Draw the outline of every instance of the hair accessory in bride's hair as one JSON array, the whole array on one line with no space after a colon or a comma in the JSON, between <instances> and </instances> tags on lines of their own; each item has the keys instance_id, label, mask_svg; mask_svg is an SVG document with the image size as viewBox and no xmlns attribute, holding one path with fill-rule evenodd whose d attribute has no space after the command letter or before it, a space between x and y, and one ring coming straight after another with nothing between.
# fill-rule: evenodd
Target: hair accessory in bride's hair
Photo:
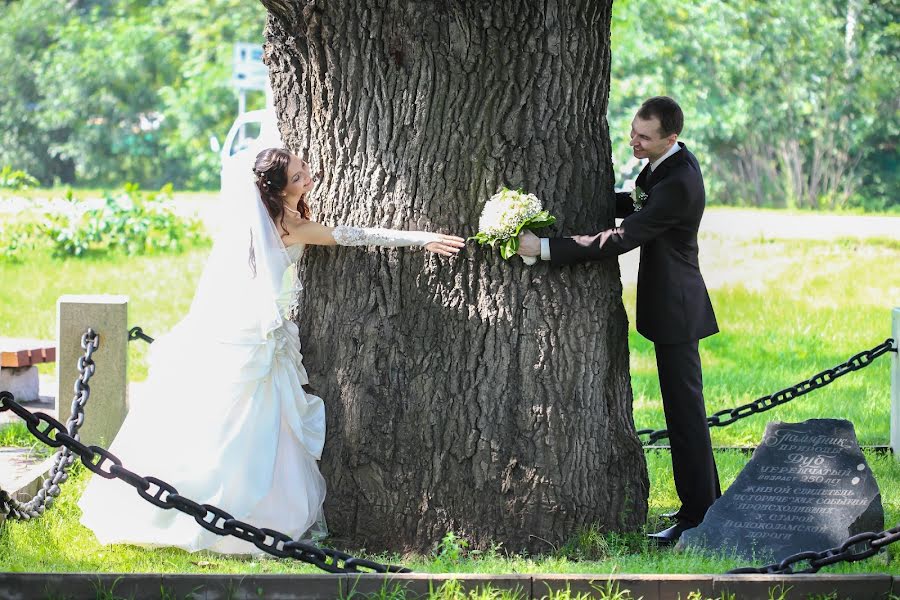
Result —
<instances>
[{"instance_id":1,"label":"hair accessory in bride's hair","mask_svg":"<svg viewBox=\"0 0 900 600\"><path fill-rule=\"evenodd\" d=\"M255 169L251 169L254 174L256 183L266 191L269 192L271 191L272 181L266 177L268 176L263 172L258 171Z\"/></svg>"}]
</instances>

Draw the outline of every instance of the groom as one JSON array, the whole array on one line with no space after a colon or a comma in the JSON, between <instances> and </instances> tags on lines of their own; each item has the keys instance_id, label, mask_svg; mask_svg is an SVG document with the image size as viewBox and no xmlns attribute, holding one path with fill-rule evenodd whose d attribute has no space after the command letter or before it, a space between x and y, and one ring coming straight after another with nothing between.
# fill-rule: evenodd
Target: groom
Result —
<instances>
[{"instance_id":1,"label":"groom","mask_svg":"<svg viewBox=\"0 0 900 600\"><path fill-rule=\"evenodd\" d=\"M705 204L704 182L697 160L684 144L677 141L683 125L683 111L673 99L663 96L647 99L639 109L632 123L630 145L636 158L649 160L635 183L648 196L641 203L633 201L629 193L616 193L616 216L624 219L621 226L590 235L561 238L538 238L529 231L521 233L519 255L537 256L556 265L564 265L613 257L641 246L641 255L637 286L637 331L654 343L663 406L670 441L675 485L682 505L674 515L675 525L649 536L661 544L674 544L683 531L700 524L709 506L721 495L706 419L698 341L717 332L718 327L705 284L699 269L697 233Z\"/></svg>"}]
</instances>

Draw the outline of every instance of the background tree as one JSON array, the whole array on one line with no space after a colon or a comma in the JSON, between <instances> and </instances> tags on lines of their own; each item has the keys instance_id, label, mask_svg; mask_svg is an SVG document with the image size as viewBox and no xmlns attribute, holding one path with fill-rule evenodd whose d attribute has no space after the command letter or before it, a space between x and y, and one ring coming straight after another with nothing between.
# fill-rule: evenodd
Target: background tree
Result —
<instances>
[{"instance_id":1,"label":"background tree","mask_svg":"<svg viewBox=\"0 0 900 600\"><path fill-rule=\"evenodd\" d=\"M42 55L45 49L55 38L52 32L65 21L65 10L61 3L54 0L36 0L32 2L16 2L6 3L0 22L0 62L4 67L0 72L0 166L7 165L25 171L47 183L58 177L70 181L74 180L74 166L72 162L49 152L49 146L60 138L42 122L37 107L44 94L37 83L42 66Z\"/></svg>"},{"instance_id":2,"label":"background tree","mask_svg":"<svg viewBox=\"0 0 900 600\"><path fill-rule=\"evenodd\" d=\"M614 131L622 129L644 96L662 92L677 98L687 113L684 138L695 147L705 169L709 202L716 204L809 208L837 208L859 206L882 209L900 205L890 188L897 185L898 100L893 82L900 60L900 5L866 0L834 0L817 3L720 0L699 0L688 3L659 3L652 0L617 0L613 33L613 93L610 100L610 119ZM627 162L626 149L613 145L622 172L630 174L636 166Z\"/></svg>"},{"instance_id":3,"label":"background tree","mask_svg":"<svg viewBox=\"0 0 900 600\"><path fill-rule=\"evenodd\" d=\"M611 91L608 112L619 179L637 175L637 164L628 160L625 134L636 108L647 95L667 93L677 98L689 115L684 139L697 150L706 173L710 204L816 208L860 207L875 210L900 210L897 141L900 130L900 105L894 83L900 60L900 3L871 0L825 0L821 2L787 2L711 0L661 4L658 0L616 0L612 17ZM171 181L177 188L214 189L218 186L218 156L209 145L211 135L221 140L236 116L237 98L230 84L233 42L261 43L266 11L262 4L240 0L11 0L0 15L0 63L13 66L0 72L0 165L31 171L43 184L118 185L130 180L150 187ZM260 106L261 94L249 98L250 109Z\"/></svg>"},{"instance_id":4,"label":"background tree","mask_svg":"<svg viewBox=\"0 0 900 600\"><path fill-rule=\"evenodd\" d=\"M483 546L497 540L511 550L548 550L592 523L606 530L635 530L645 522L648 485L643 453L632 423L626 322L616 261L562 270L540 264L529 269L473 247L455 261L443 262L411 250L309 249L303 265L307 290L301 298L301 333L310 380L327 402L328 436L321 468L330 488L325 510L334 535L370 549L429 550L450 529ZM325 174L312 201L316 218L329 224L375 225L474 234L483 203L502 183L535 192L558 218L559 231L588 231L612 223L612 176L605 114L609 82L609 1L467 3L345 0L340 2L268 1L277 16L269 19L267 54L283 138L291 149L310 148L314 166Z\"/></svg>"},{"instance_id":5,"label":"background tree","mask_svg":"<svg viewBox=\"0 0 900 600\"><path fill-rule=\"evenodd\" d=\"M0 19L0 62L15 66L0 73L0 164L22 169L37 177L43 184L120 185L129 181L155 187L170 182L181 188L216 188L219 183L219 157L210 147L210 136L224 137L237 113L237 97L230 85L233 42L261 40L265 11L259 4L232 0L193 2L119 0L87 0L66 3L59 0L10 1ZM260 107L262 96L249 98L249 109Z\"/></svg>"}]
</instances>

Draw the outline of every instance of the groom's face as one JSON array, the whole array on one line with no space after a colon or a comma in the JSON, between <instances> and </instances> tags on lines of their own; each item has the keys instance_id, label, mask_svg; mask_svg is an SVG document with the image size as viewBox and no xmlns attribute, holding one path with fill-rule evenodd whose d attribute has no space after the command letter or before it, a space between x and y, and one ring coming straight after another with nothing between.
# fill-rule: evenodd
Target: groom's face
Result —
<instances>
[{"instance_id":1,"label":"groom's face","mask_svg":"<svg viewBox=\"0 0 900 600\"><path fill-rule=\"evenodd\" d=\"M630 145L633 149L633 155L639 159L647 158L652 162L661 157L671 146L677 138L677 133L664 137L661 130L661 124L658 118L654 117L646 121L636 116L632 122L630 135L631 139Z\"/></svg>"}]
</instances>

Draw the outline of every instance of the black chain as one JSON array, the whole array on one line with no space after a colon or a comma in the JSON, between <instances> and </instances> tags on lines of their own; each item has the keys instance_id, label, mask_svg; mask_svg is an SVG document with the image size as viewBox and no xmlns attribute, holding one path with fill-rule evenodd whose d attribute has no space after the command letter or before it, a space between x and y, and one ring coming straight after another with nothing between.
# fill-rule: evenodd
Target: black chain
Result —
<instances>
[{"instance_id":1,"label":"black chain","mask_svg":"<svg viewBox=\"0 0 900 600\"><path fill-rule=\"evenodd\" d=\"M818 552L806 551L794 554L777 563L773 563L762 567L743 567L730 570L727 574L780 574L815 573L823 567L840 562L854 562L868 558L878 553L881 549L890 544L900 540L900 523L894 527L879 533L869 532L860 533L849 538L837 547ZM793 568L799 563L809 565L802 569Z\"/></svg>"},{"instance_id":2,"label":"black chain","mask_svg":"<svg viewBox=\"0 0 900 600\"><path fill-rule=\"evenodd\" d=\"M355 557L346 553L293 539L285 534L271 529L259 528L236 519L226 511L209 504L200 504L179 494L171 484L154 477L144 477L130 471L123 466L121 460L104 448L97 446L87 446L68 434L60 422L41 412L33 413L17 403L9 392L3 391L0 395L0 412L10 410L24 420L32 435L51 447L64 447L81 458L84 465L95 474L108 479L118 479L132 486L142 498L163 509L174 509L193 517L201 527L219 535L229 535L248 542L267 553L280 558L292 558L314 565L323 570L332 573L360 573L368 571L379 573L405 573L411 571L403 566L386 565Z\"/></svg>"},{"instance_id":3,"label":"black chain","mask_svg":"<svg viewBox=\"0 0 900 600\"><path fill-rule=\"evenodd\" d=\"M895 340L889 338L882 343L869 350L862 351L836 367L823 371L802 382L735 408L721 410L706 418L709 427L723 427L748 416L764 412L831 383L839 377L867 366L880 356L888 352L897 352L897 348L893 345ZM668 438L669 434L667 429L657 430L643 429L636 432L638 436L649 436L643 445L651 445L661 439Z\"/></svg>"},{"instance_id":4,"label":"black chain","mask_svg":"<svg viewBox=\"0 0 900 600\"><path fill-rule=\"evenodd\" d=\"M0 488L0 513L19 520L27 520L40 516L46 508L51 506L60 493L60 485L68 479L68 470L76 459L68 448L60 448L54 458L53 466L37 494L28 501L23 503L11 498L8 493ZM78 432L84 421L84 407L89 400L91 391L89 381L95 372L96 366L92 356L99 344L99 335L89 328L82 336L81 345L85 353L77 359L77 367L79 374L74 386L75 394L71 406L71 415L67 421L66 434L77 442L80 438ZM33 424L29 424L29 429L34 434Z\"/></svg>"},{"instance_id":5,"label":"black chain","mask_svg":"<svg viewBox=\"0 0 900 600\"><path fill-rule=\"evenodd\" d=\"M145 334L140 326L135 326L130 329L128 335L128 342L134 341L139 339L149 344L154 342L154 338L150 337L149 335Z\"/></svg>"}]
</instances>

